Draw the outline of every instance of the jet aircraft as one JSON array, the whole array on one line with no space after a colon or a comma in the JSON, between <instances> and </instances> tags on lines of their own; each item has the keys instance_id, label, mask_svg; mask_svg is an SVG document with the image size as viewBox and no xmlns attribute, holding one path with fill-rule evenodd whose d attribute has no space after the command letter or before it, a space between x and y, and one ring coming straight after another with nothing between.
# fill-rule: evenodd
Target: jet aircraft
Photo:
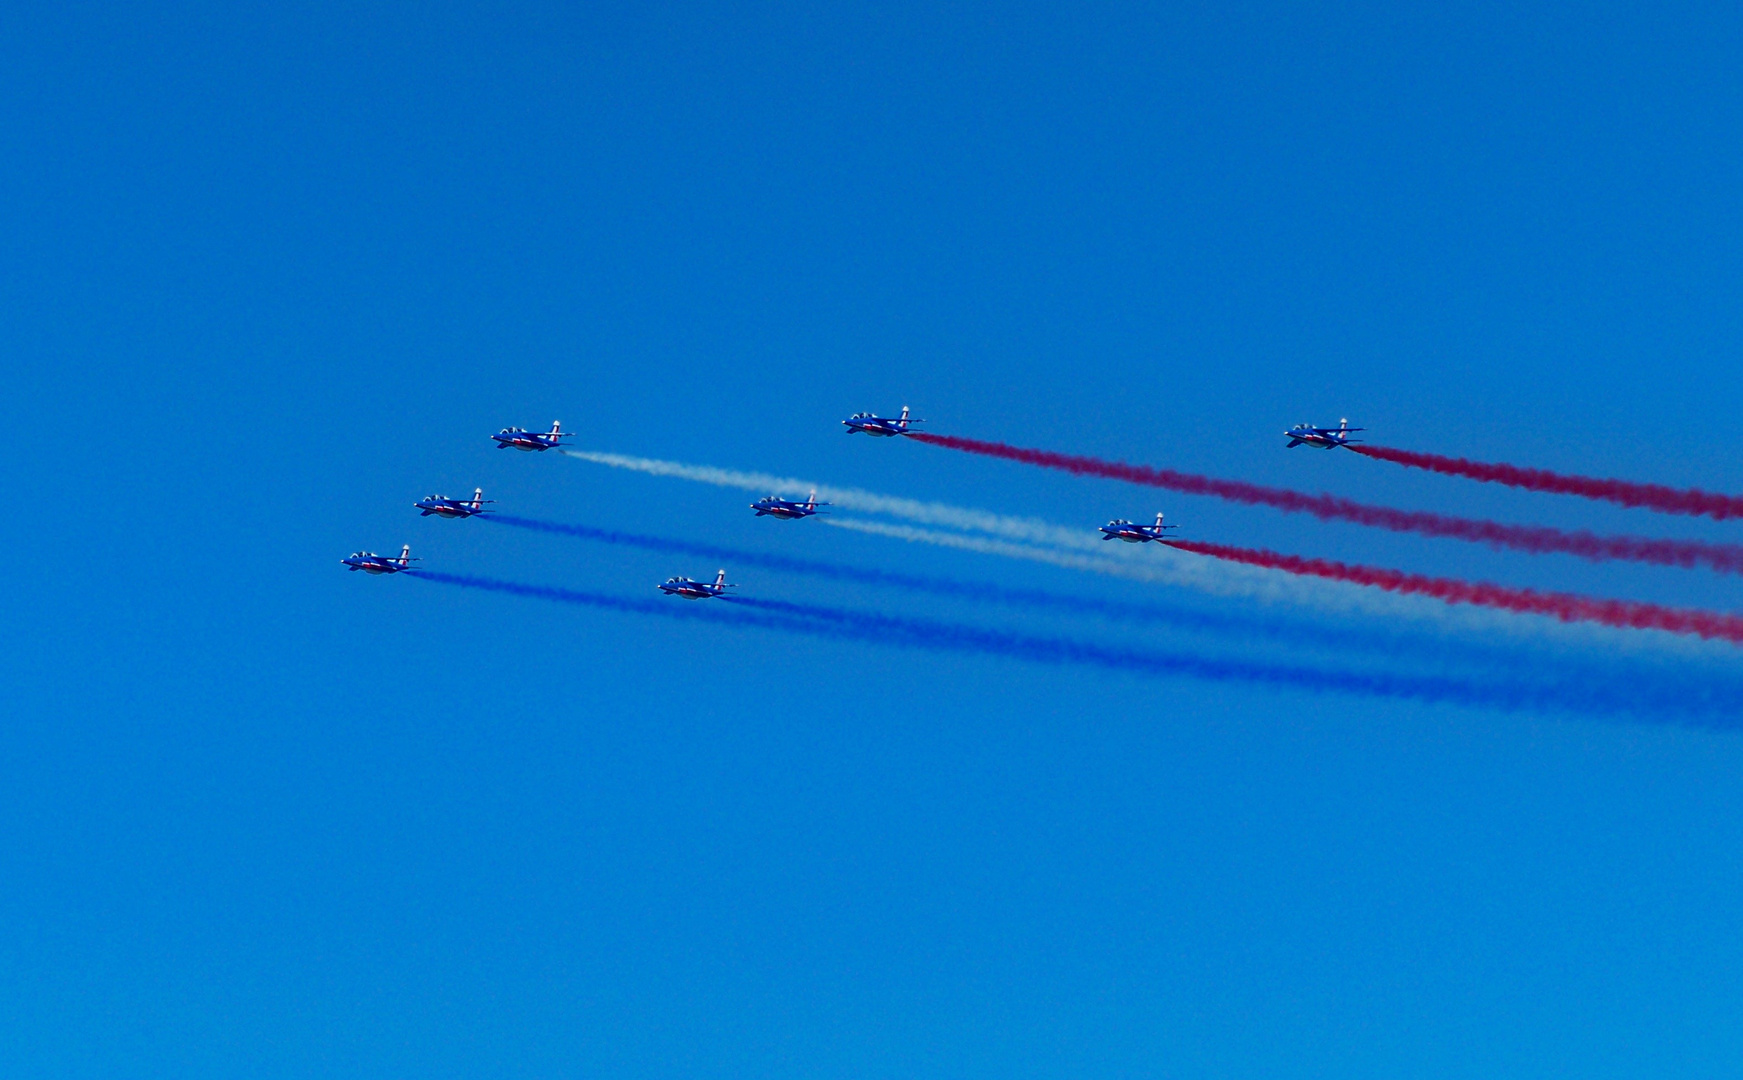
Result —
<instances>
[{"instance_id":1,"label":"jet aircraft","mask_svg":"<svg viewBox=\"0 0 1743 1080\"><path fill-rule=\"evenodd\" d=\"M1117 539L1130 543L1140 543L1163 540L1165 530L1177 528L1179 526L1163 524L1164 515L1159 511L1154 525L1139 525L1123 519L1116 519L1101 527L1103 541Z\"/></svg>"},{"instance_id":2,"label":"jet aircraft","mask_svg":"<svg viewBox=\"0 0 1743 1080\"><path fill-rule=\"evenodd\" d=\"M715 580L711 583L675 576L657 586L665 595L675 595L694 600L720 597L724 597L724 590L736 586L725 582L725 570L720 569Z\"/></svg>"},{"instance_id":3,"label":"jet aircraft","mask_svg":"<svg viewBox=\"0 0 1743 1080\"><path fill-rule=\"evenodd\" d=\"M857 413L842 422L847 429L847 434L860 433L880 437L891 437L908 434L909 423L923 423L923 420L910 420L910 408L904 404L899 418L880 417L870 413Z\"/></svg>"},{"instance_id":4,"label":"jet aircraft","mask_svg":"<svg viewBox=\"0 0 1743 1080\"><path fill-rule=\"evenodd\" d=\"M1353 441L1360 442L1349 438L1349 434L1366 429L1349 427L1347 418L1341 419L1338 428L1317 427L1303 423L1293 426L1284 433L1290 440L1287 449L1304 444L1329 450L1344 446Z\"/></svg>"},{"instance_id":5,"label":"jet aircraft","mask_svg":"<svg viewBox=\"0 0 1743 1080\"><path fill-rule=\"evenodd\" d=\"M818 506L829 505L825 503L818 503L815 498L816 493L814 489L807 500L802 502L781 499L773 494L751 504L751 508L756 511L756 516L772 516L787 520L796 520L819 513Z\"/></svg>"},{"instance_id":6,"label":"jet aircraft","mask_svg":"<svg viewBox=\"0 0 1743 1080\"><path fill-rule=\"evenodd\" d=\"M455 499L439 495L430 495L413 505L421 510L421 516L436 515L451 519L468 517L491 512L483 509L483 504L494 500L482 500L482 488L477 488L471 500Z\"/></svg>"},{"instance_id":7,"label":"jet aircraft","mask_svg":"<svg viewBox=\"0 0 1743 1080\"><path fill-rule=\"evenodd\" d=\"M409 556L409 544L403 547L400 555L396 558L363 551L356 552L341 561L352 571L360 570L373 575L392 574L408 570L410 561L420 561Z\"/></svg>"},{"instance_id":8,"label":"jet aircraft","mask_svg":"<svg viewBox=\"0 0 1743 1080\"><path fill-rule=\"evenodd\" d=\"M529 452L536 451L540 452L561 446L560 440L574 434L560 432L560 422L554 422L549 433L531 432L519 427L506 428L492 437L497 441L497 448L512 448Z\"/></svg>"}]
</instances>

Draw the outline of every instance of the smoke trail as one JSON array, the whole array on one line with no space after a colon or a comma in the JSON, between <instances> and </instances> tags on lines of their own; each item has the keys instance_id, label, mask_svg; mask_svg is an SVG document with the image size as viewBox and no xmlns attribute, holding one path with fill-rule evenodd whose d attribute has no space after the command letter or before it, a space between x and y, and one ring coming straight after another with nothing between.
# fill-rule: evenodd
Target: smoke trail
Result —
<instances>
[{"instance_id":1,"label":"smoke trail","mask_svg":"<svg viewBox=\"0 0 1743 1080\"><path fill-rule=\"evenodd\" d=\"M959 581L737 549L726 546L500 515L494 519L500 524L605 543L686 554L858 584L885 586L914 592L1165 627L1179 631L1285 642L1310 649L1334 647L1347 655L1351 649L1399 662L1473 664L1492 671L1527 672L1540 677L1551 671L1563 683L1586 685L1609 681L1614 698L1639 697L1665 681L1649 668L1618 669L1619 658L1612 654L1599 664L1563 656L1550 657L1492 642L1492 633L1477 643L1439 636L1429 638L1345 621L1329 637L1324 620L1307 620L1274 613L1246 614L1205 611L1179 605L1090 598L992 583ZM1108 569L1076 555L1014 545L995 540L842 519L829 519L830 525L920 541L1098 571ZM1699 683L1708 698L1721 694L1721 688L1710 676ZM1728 700L1736 713L1743 714L1742 689ZM1678 693L1686 698L1691 682L1685 677L1678 681ZM1362 591L1325 583L1343 596ZM1141 577L1143 567L1113 566ZM1274 571L1253 571L1271 579L1281 576Z\"/></svg>"},{"instance_id":2,"label":"smoke trail","mask_svg":"<svg viewBox=\"0 0 1743 1080\"><path fill-rule=\"evenodd\" d=\"M470 575L459 575L429 570L407 570L406 575L425 581L522 597L588 607L625 614L653 615L668 618L734 626L743 626L790 631L850 640L863 640L866 636L848 628L820 627L814 622L779 614L763 614L734 610L724 606L677 603L652 598L631 599L593 592L548 586L540 586Z\"/></svg>"},{"instance_id":3,"label":"smoke trail","mask_svg":"<svg viewBox=\"0 0 1743 1080\"><path fill-rule=\"evenodd\" d=\"M889 532L907 539L1039 561L1232 596L1256 596L1270 600L1398 614L1398 606L1376 605L1355 591L1312 587L1307 583L1231 566L1214 573L1194 565L1194 560L1172 558L1159 549L1135 551L1125 544L1109 545L1092 531L1062 527L1039 519L1007 515L762 473L615 454L563 448L566 456L614 467L758 493L817 490L819 498L832 503L836 508L882 514L917 523L985 534L1016 544L975 544L967 538L921 530ZM820 519L826 525L876 532L890 527L832 517ZM1094 560L1039 553L1036 546L1080 552Z\"/></svg>"},{"instance_id":4,"label":"smoke trail","mask_svg":"<svg viewBox=\"0 0 1743 1080\"><path fill-rule=\"evenodd\" d=\"M747 626L843 640L1001 656L1038 663L1083 665L1146 675L1350 693L1357 695L1520 711L1542 710L1639 714L1639 704L1614 700L1600 692L1503 681L1481 682L1457 678L1364 672L1203 657L1184 653L1108 647L1076 640L1022 635L956 624L786 602L739 598L729 606L708 607L615 597L604 594L415 569L407 575L427 581L630 614L646 614L734 626ZM1721 718L1689 713L1685 707L1678 715L1716 727L1726 726Z\"/></svg>"},{"instance_id":5,"label":"smoke trail","mask_svg":"<svg viewBox=\"0 0 1743 1080\"><path fill-rule=\"evenodd\" d=\"M1743 618L1720 613L1628 601L1603 599L1426 576L1383 568L1357 566L1324 559L1309 559L1262 550L1182 540L1167 540L1170 546L1215 558L1374 587L1396 593L1428 596L1450 604L1475 604L1520 613L1548 615L1564 621L1589 621L1621 628L1652 629L1743 644Z\"/></svg>"},{"instance_id":6,"label":"smoke trail","mask_svg":"<svg viewBox=\"0 0 1743 1080\"><path fill-rule=\"evenodd\" d=\"M559 451L568 457L649 474L690 480L755 493L817 491L818 498L840 508L886 515L920 523L997 535L1016 540L1093 550L1099 538L1032 518L1008 516L945 504L890 496L855 488L836 486L774 475L568 448Z\"/></svg>"},{"instance_id":7,"label":"smoke trail","mask_svg":"<svg viewBox=\"0 0 1743 1080\"><path fill-rule=\"evenodd\" d=\"M1188 587L1214 595L1300 602L1307 599L1321 606L1399 613L1399 605L1376 604L1359 592L1330 586L1314 590L1310 582L1291 582L1287 577L1256 570L1241 574L1199 575L1190 562L1163 556L1166 549L1135 551L1128 547L1091 549L1096 553L1091 555L970 535L840 517L825 520L826 526L944 547L1023 560L1157 584Z\"/></svg>"},{"instance_id":8,"label":"smoke trail","mask_svg":"<svg viewBox=\"0 0 1743 1080\"><path fill-rule=\"evenodd\" d=\"M759 493L816 489L838 507L890 514L910 520L989 534L999 540L833 517L820 519L825 525L878 533L906 540L1035 561L1198 590L1209 594L1414 619L1431 619L1447 627L1490 633L1569 636L1613 650L1695 650L1706 648L1693 639L1617 635L1597 623L1537 624L1522 622L1497 609L1451 609L1437 603L1229 563L1222 563L1220 572L1193 570L1193 560L1167 558L1157 545L1108 544L1084 530L1067 529L1039 519L1010 516L759 473L566 448L564 455L614 467ZM1093 561L1076 561L1070 551L1093 556Z\"/></svg>"},{"instance_id":9,"label":"smoke trail","mask_svg":"<svg viewBox=\"0 0 1743 1080\"><path fill-rule=\"evenodd\" d=\"M1097 476L1292 512L1307 513L1324 520L1340 520L1396 531L1476 542L1538 554L1559 552L1594 561L1625 560L1687 568L1702 567L1726 573L1743 572L1743 546L1625 536L1602 537L1587 531L1570 532L1546 527L1517 525L1367 505L1327 494L1315 495L1175 471L944 435L910 432L908 437L928 444L1085 475Z\"/></svg>"},{"instance_id":10,"label":"smoke trail","mask_svg":"<svg viewBox=\"0 0 1743 1080\"><path fill-rule=\"evenodd\" d=\"M635 534L498 514L486 519L513 527L659 551L668 551L863 584L882 585L937 594L1082 610L1102 604L1107 611L1124 610L1129 618L1136 612L1150 612L1153 618L1166 619L1168 609L1153 609L1140 605L1114 605L1030 589L1017 589L986 583L963 582L740 549L710 543ZM1110 561L950 534L935 535L963 542L973 550L1038 556L1041 560L1073 568L1127 570L1141 580L1164 580L1135 567L1125 567ZM901 528L841 519L827 519L827 525L877 533L900 532Z\"/></svg>"},{"instance_id":11,"label":"smoke trail","mask_svg":"<svg viewBox=\"0 0 1743 1080\"><path fill-rule=\"evenodd\" d=\"M1508 680L1476 681L1445 677L1335 670L1107 646L1078 640L1032 636L921 619L740 596L737 603L867 633L870 640L889 642L903 635L916 642L966 651L1004 655L1033 662L1063 664L1077 663L1154 675L1180 675L1211 681L1233 681L1347 692L1367 695L1500 708L1514 711L1551 709L1603 713L1625 712L1657 720L1667 713L1713 722L1703 709L1715 701L1679 685L1665 695L1640 686L1630 688L1643 693L1616 695L1611 688L1591 681L1531 684ZM1735 715L1735 695L1720 708L1718 716L1729 722Z\"/></svg>"},{"instance_id":12,"label":"smoke trail","mask_svg":"<svg viewBox=\"0 0 1743 1080\"><path fill-rule=\"evenodd\" d=\"M611 544L677 553L864 585L884 586L922 593L1161 626L1190 632L1232 634L1314 644L1324 633L1323 623L1275 615L1251 616L1207 612L1177 605L1091 598L986 582L967 582L765 553L688 540L642 535L500 514L486 519L502 525ZM836 518L826 520L832 526L1104 573L1118 573L1138 580L1167 581L1176 576L1122 561L1103 560L976 537ZM1364 648L1395 658L1433 659L1471 659L1490 664L1526 664L1542 662L1500 648L1476 647L1446 640L1411 640L1400 634L1345 627L1338 632L1338 647ZM1264 573L1262 577L1276 581L1279 575Z\"/></svg>"},{"instance_id":13,"label":"smoke trail","mask_svg":"<svg viewBox=\"0 0 1743 1080\"><path fill-rule=\"evenodd\" d=\"M1348 444L1348 448L1364 455L1406 466L1534 491L1567 494L1665 513L1712 517L1717 520L1743 517L1743 497L1711 493L1695 489L1676 489L1662 485L1557 473L1547 470L1472 461L1468 459L1394 449L1380 446Z\"/></svg>"},{"instance_id":14,"label":"smoke trail","mask_svg":"<svg viewBox=\"0 0 1743 1080\"><path fill-rule=\"evenodd\" d=\"M558 523L498 514L485 519L502 525L608 543L690 555L869 585L881 585L928 593L1077 611L1094 610L1123 617L1175 622L1177 613L1170 609L1087 600L1031 589L1017 589L993 584L963 582L740 549L705 542L635 534L581 525ZM941 532L932 535L959 542L967 549L1036 558L1057 565L1108 572L1123 571L1139 580L1170 581L1174 576L1101 559ZM841 519L826 519L827 525L875 533L900 532L901 528Z\"/></svg>"},{"instance_id":15,"label":"smoke trail","mask_svg":"<svg viewBox=\"0 0 1743 1080\"><path fill-rule=\"evenodd\" d=\"M1245 596L1317 607L1419 617L1448 617L1402 599L1389 601L1353 590L1227 564L1216 570L1149 545L1134 551L1129 545L1104 543L1095 532L1061 527L1039 519L1012 516L754 472L564 448L565 456L653 475L679 478L752 492L815 490L839 509L859 510L1000 538L997 542L921 529L910 529L833 517L821 519L826 525L883 533L903 539L1038 561L1193 589L1224 596ZM1503 627L1499 616L1481 625L1488 630ZM1063 552L1079 552L1095 561L1067 556Z\"/></svg>"},{"instance_id":16,"label":"smoke trail","mask_svg":"<svg viewBox=\"0 0 1743 1080\"><path fill-rule=\"evenodd\" d=\"M692 540L642 535L585 526L544 521L497 513L483 520L518 528L652 550L670 552L840 580L951 595L976 597L1015 603L1053 603L1059 606L1075 605L1081 611L1088 602L1035 590L1017 590L994 585L959 582L752 551ZM1208 575L1194 574L1191 562L1169 561L1153 568L1102 555L1095 557L950 533L938 533L832 517L823 521L833 527L907 538L931 537L947 546L1041 561L1061 566L1117 574L1139 580L1163 582L1196 581Z\"/></svg>"}]
</instances>

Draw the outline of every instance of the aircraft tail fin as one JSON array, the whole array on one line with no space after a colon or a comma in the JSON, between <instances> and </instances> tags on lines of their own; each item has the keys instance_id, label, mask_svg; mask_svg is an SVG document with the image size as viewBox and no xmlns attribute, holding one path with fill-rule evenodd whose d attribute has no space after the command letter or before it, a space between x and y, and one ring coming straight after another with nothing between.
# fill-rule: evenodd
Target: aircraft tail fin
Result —
<instances>
[{"instance_id":1,"label":"aircraft tail fin","mask_svg":"<svg viewBox=\"0 0 1743 1080\"><path fill-rule=\"evenodd\" d=\"M396 561L403 566L408 565L410 560L409 553L409 544L402 546L402 551L399 557Z\"/></svg>"},{"instance_id":2,"label":"aircraft tail fin","mask_svg":"<svg viewBox=\"0 0 1743 1080\"><path fill-rule=\"evenodd\" d=\"M717 571L717 577L715 583L714 583L717 588L722 587L725 583L725 571L723 567Z\"/></svg>"},{"instance_id":3,"label":"aircraft tail fin","mask_svg":"<svg viewBox=\"0 0 1743 1080\"><path fill-rule=\"evenodd\" d=\"M482 494L482 488L478 486L475 490L471 505L474 510L480 509L483 503Z\"/></svg>"},{"instance_id":4,"label":"aircraft tail fin","mask_svg":"<svg viewBox=\"0 0 1743 1080\"><path fill-rule=\"evenodd\" d=\"M806 506L809 509L813 509L817 506L816 497L816 490L814 487L809 494Z\"/></svg>"},{"instance_id":5,"label":"aircraft tail fin","mask_svg":"<svg viewBox=\"0 0 1743 1080\"><path fill-rule=\"evenodd\" d=\"M554 421L550 434L553 435L561 435L560 426L560 421Z\"/></svg>"},{"instance_id":6,"label":"aircraft tail fin","mask_svg":"<svg viewBox=\"0 0 1743 1080\"><path fill-rule=\"evenodd\" d=\"M1155 525L1157 529L1163 528L1164 518L1163 512L1159 512L1156 516Z\"/></svg>"},{"instance_id":7,"label":"aircraft tail fin","mask_svg":"<svg viewBox=\"0 0 1743 1080\"><path fill-rule=\"evenodd\" d=\"M902 408L899 421L899 425L902 429L906 429L909 425L910 410L909 406L905 405Z\"/></svg>"}]
</instances>

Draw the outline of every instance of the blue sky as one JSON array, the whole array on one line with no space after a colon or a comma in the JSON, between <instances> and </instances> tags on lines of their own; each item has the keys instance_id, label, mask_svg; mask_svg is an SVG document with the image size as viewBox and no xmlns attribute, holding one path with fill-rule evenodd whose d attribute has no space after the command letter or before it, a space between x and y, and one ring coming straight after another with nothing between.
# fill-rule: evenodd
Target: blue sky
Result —
<instances>
[{"instance_id":1,"label":"blue sky","mask_svg":"<svg viewBox=\"0 0 1743 1080\"><path fill-rule=\"evenodd\" d=\"M562 419L583 447L788 474L1084 526L1164 510L1202 537L1437 573L1739 611L1743 587L1710 574L1497 553L841 435L842 415L910 403L937 429L1466 515L1649 535L1731 539L1732 527L1479 486L1341 455L1281 450L1284 425L1348 415L1391 444L1735 493L1739 348L1740 18L1728 6L1566 8L897 6L583 9L538 5L66 5L9 12L0 23L0 241L13 511L0 520L9 579L0 614L0 1056L38 1076L1237 1077L1734 1076L1741 1067L1743 740L1654 718L1490 711L1261 686L1193 682L622 615L340 571L341 555L410 542L431 568L632 596L715 564L415 515L413 499L478 486L515 513L943 577L1262 618L1270 608L751 516L740 493L490 448L489 431ZM1146 645L1162 632L744 570L746 593ZM1633 669L1604 642L1506 642L1544 670ZM1322 662L1330 649L1233 638L1202 647ZM1738 661L1710 655L1670 678L1735 678Z\"/></svg>"}]
</instances>

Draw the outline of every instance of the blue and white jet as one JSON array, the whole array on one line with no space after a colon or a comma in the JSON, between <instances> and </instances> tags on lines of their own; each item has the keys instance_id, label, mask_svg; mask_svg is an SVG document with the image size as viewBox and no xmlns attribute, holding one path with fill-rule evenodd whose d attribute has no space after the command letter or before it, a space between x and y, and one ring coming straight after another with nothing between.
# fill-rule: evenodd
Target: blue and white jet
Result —
<instances>
[{"instance_id":1,"label":"blue and white jet","mask_svg":"<svg viewBox=\"0 0 1743 1080\"><path fill-rule=\"evenodd\" d=\"M532 432L520 427L505 428L492 437L497 441L497 448L513 448L528 452L543 451L559 447L561 438L570 437L574 434L560 432L560 422L553 422L552 429L547 433Z\"/></svg>"},{"instance_id":2,"label":"blue and white jet","mask_svg":"<svg viewBox=\"0 0 1743 1080\"><path fill-rule=\"evenodd\" d=\"M756 511L756 516L772 516L786 520L797 520L819 513L818 507L830 504L817 502L814 489L806 501L802 502L781 499L773 494L751 504L751 508Z\"/></svg>"},{"instance_id":3,"label":"blue and white jet","mask_svg":"<svg viewBox=\"0 0 1743 1080\"><path fill-rule=\"evenodd\" d=\"M1346 446L1352 442L1361 442L1348 437L1353 433L1366 429L1349 427L1347 418L1341 419L1338 428L1318 427L1306 424L1297 424L1283 433L1291 440L1286 447L1291 448L1304 444L1328 450Z\"/></svg>"},{"instance_id":4,"label":"blue and white jet","mask_svg":"<svg viewBox=\"0 0 1743 1080\"><path fill-rule=\"evenodd\" d=\"M402 547L402 553L397 557L382 556L371 552L356 552L341 561L351 571L361 570L371 575L392 574L408 570L410 561L421 561L409 556L409 544Z\"/></svg>"},{"instance_id":5,"label":"blue and white jet","mask_svg":"<svg viewBox=\"0 0 1743 1080\"><path fill-rule=\"evenodd\" d=\"M737 586L725 582L725 569L720 569L715 580L711 583L675 576L657 586L665 595L675 595L694 600L724 597L726 589Z\"/></svg>"},{"instance_id":6,"label":"blue and white jet","mask_svg":"<svg viewBox=\"0 0 1743 1080\"><path fill-rule=\"evenodd\" d=\"M439 495L429 495L413 505L421 510L421 516L435 515L450 519L464 518L492 512L482 508L484 503L494 501L482 499L482 488L476 488L471 500L455 499Z\"/></svg>"},{"instance_id":7,"label":"blue and white jet","mask_svg":"<svg viewBox=\"0 0 1743 1080\"><path fill-rule=\"evenodd\" d=\"M870 413L857 413L842 422L847 429L847 434L860 433L880 437L892 437L908 434L909 424L923 423L923 420L910 420L910 408L904 405L898 418L880 417Z\"/></svg>"},{"instance_id":8,"label":"blue and white jet","mask_svg":"<svg viewBox=\"0 0 1743 1080\"><path fill-rule=\"evenodd\" d=\"M1179 527L1164 524L1164 515L1158 512L1154 525L1141 525L1122 519L1116 519L1101 527L1103 541L1116 539L1132 543L1140 543L1164 540L1165 530Z\"/></svg>"}]
</instances>

